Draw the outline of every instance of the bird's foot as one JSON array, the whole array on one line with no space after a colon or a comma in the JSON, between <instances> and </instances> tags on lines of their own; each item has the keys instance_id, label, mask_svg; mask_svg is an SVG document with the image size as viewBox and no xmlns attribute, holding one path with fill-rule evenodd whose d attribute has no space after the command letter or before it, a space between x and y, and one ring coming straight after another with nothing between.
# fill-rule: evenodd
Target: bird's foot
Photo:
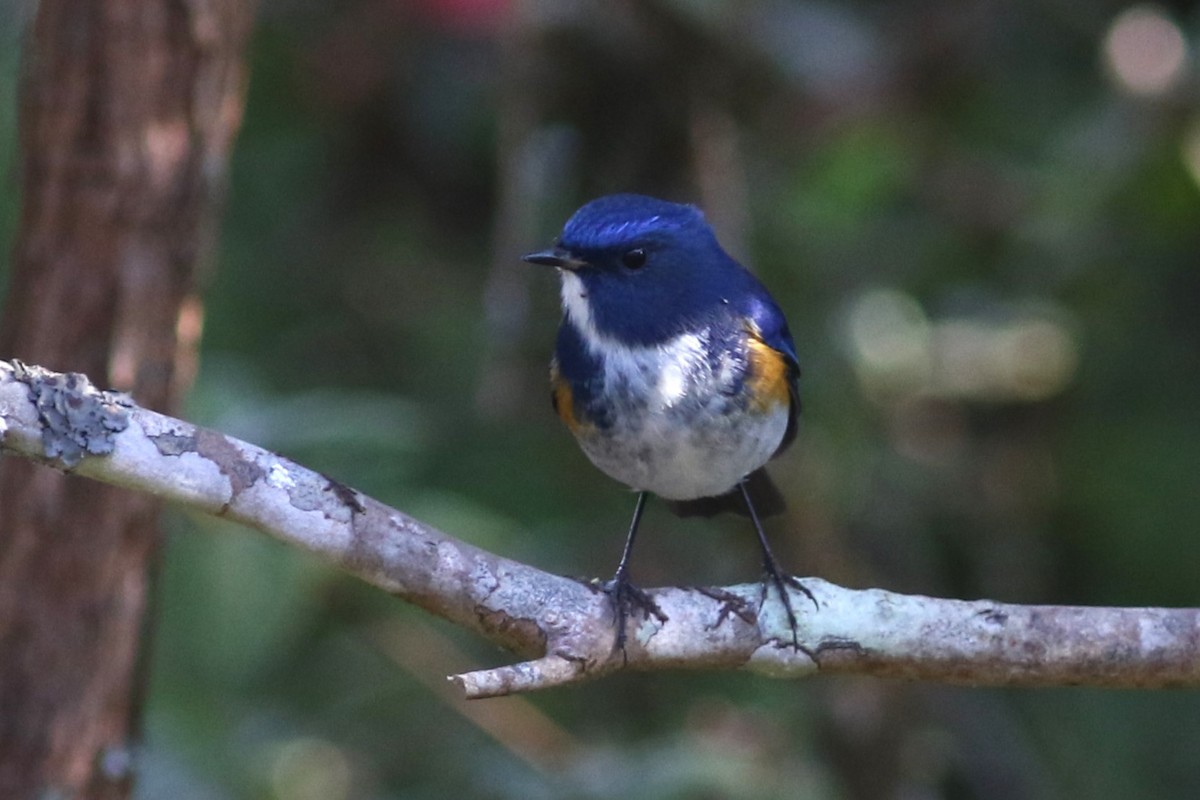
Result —
<instances>
[{"instance_id":1,"label":"bird's foot","mask_svg":"<svg viewBox=\"0 0 1200 800\"><path fill-rule=\"evenodd\" d=\"M717 620L708 629L714 629L718 627L728 618L732 615L739 617L743 622L752 625L756 622L756 613L746 599L739 595L720 588L699 586L694 589L704 595L721 603Z\"/></svg>"},{"instance_id":2,"label":"bird's foot","mask_svg":"<svg viewBox=\"0 0 1200 800\"><path fill-rule=\"evenodd\" d=\"M766 602L770 586L774 585L778 592L785 609L788 623L792 636L792 645L796 650L800 650L797 619L788 589L790 587L799 590L813 603L815 609L819 611L819 603L811 591L797 578L780 570L774 563L769 562L763 566L766 574L762 583L762 592L760 598L760 606Z\"/></svg>"},{"instance_id":3,"label":"bird's foot","mask_svg":"<svg viewBox=\"0 0 1200 800\"><path fill-rule=\"evenodd\" d=\"M614 650L620 650L623 661L627 663L625 644L627 640L627 622L630 615L640 610L644 619L648 619L652 616L665 623L669 619L649 594L630 583L623 575L619 575L602 585L602 589L609 598L612 605L616 631Z\"/></svg>"}]
</instances>

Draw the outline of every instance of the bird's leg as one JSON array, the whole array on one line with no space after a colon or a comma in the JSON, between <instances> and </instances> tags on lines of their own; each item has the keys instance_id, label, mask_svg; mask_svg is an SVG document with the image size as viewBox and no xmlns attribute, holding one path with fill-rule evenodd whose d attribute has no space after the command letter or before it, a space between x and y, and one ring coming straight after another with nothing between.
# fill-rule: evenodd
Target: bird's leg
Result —
<instances>
[{"instance_id":1,"label":"bird's leg","mask_svg":"<svg viewBox=\"0 0 1200 800\"><path fill-rule=\"evenodd\" d=\"M644 491L639 493L623 552L614 577L602 587L613 603L613 610L617 631L615 642L615 649L621 649L623 660L626 656L625 650L627 619L632 610L640 608L645 619L652 615L663 622L667 621L667 617L649 595L631 584L627 576L632 550L648 493Z\"/></svg>"},{"instance_id":2,"label":"bird's leg","mask_svg":"<svg viewBox=\"0 0 1200 800\"><path fill-rule=\"evenodd\" d=\"M798 635L798 625L787 586L794 587L806 595L819 611L819 605L812 592L797 579L780 568L767 539L763 527L751 499L744 479L739 486L762 550L764 570L767 578L778 590L785 609L792 634L793 646L799 650ZM763 589L763 601L765 602L768 586L764 580Z\"/></svg>"}]
</instances>

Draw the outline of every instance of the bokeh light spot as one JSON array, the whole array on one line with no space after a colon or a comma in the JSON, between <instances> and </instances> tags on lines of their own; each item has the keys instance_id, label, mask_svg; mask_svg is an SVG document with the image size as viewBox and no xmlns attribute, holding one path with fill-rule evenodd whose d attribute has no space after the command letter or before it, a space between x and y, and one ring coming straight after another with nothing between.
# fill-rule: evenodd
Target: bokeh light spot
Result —
<instances>
[{"instance_id":1,"label":"bokeh light spot","mask_svg":"<svg viewBox=\"0 0 1200 800\"><path fill-rule=\"evenodd\" d=\"M1114 18L1104 41L1104 61L1109 72L1119 87L1133 95L1148 96L1160 95L1171 89L1181 77L1188 56L1186 41L1179 27L1156 5L1138 5L1129 8Z\"/></svg>"},{"instance_id":2,"label":"bokeh light spot","mask_svg":"<svg viewBox=\"0 0 1200 800\"><path fill-rule=\"evenodd\" d=\"M1185 134L1181 144L1182 157L1185 165L1194 182L1200 187L1200 117L1193 121Z\"/></svg>"},{"instance_id":3,"label":"bokeh light spot","mask_svg":"<svg viewBox=\"0 0 1200 800\"><path fill-rule=\"evenodd\" d=\"M911 295L892 289L871 289L855 301L848 314L846 334L852 357L864 387L869 393L899 391L909 389L926 381L930 370L930 325L921 306Z\"/></svg>"},{"instance_id":4,"label":"bokeh light spot","mask_svg":"<svg viewBox=\"0 0 1200 800\"><path fill-rule=\"evenodd\" d=\"M351 767L348 759L341 749L326 740L314 738L298 738L287 742L278 748L272 765L271 780L274 796L282 800L342 800L349 796L351 785Z\"/></svg>"},{"instance_id":5,"label":"bokeh light spot","mask_svg":"<svg viewBox=\"0 0 1200 800\"><path fill-rule=\"evenodd\" d=\"M1009 308L1006 314L987 313L930 320L914 297L893 289L872 289L863 293L851 306L846 316L845 346L865 396L885 406L893 406L915 395L933 398L998 402L1040 402L1063 392L1073 380L1078 366L1078 343L1067 322L1066 311L1052 304L1043 309Z\"/></svg>"}]
</instances>

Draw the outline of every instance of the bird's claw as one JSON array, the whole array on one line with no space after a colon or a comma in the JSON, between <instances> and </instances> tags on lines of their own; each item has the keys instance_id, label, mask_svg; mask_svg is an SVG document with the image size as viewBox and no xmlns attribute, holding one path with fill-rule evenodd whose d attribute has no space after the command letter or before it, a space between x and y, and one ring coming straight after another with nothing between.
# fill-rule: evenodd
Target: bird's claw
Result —
<instances>
[{"instance_id":1,"label":"bird's claw","mask_svg":"<svg viewBox=\"0 0 1200 800\"><path fill-rule=\"evenodd\" d=\"M717 628L728 618L733 614L746 623L752 625L756 623L756 612L750 608L750 604L740 595L715 587L702 587L694 587L700 593L721 603L716 622L709 626L709 630Z\"/></svg>"},{"instance_id":2,"label":"bird's claw","mask_svg":"<svg viewBox=\"0 0 1200 800\"><path fill-rule=\"evenodd\" d=\"M640 610L644 619L648 619L652 616L664 623L669 619L648 593L635 586L623 577L619 576L603 584L602 589L612 604L617 633L614 642L614 651L620 649L623 661L627 663L625 644L627 640L627 620L631 613Z\"/></svg>"}]
</instances>

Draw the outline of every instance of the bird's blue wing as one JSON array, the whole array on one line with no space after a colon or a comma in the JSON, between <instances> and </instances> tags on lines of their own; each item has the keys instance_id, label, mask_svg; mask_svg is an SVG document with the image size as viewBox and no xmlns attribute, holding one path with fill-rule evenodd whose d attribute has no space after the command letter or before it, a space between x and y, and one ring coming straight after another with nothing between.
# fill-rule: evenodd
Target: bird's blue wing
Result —
<instances>
[{"instance_id":1,"label":"bird's blue wing","mask_svg":"<svg viewBox=\"0 0 1200 800\"><path fill-rule=\"evenodd\" d=\"M769 348L781 358L784 364L789 398L789 416L787 428L775 455L784 451L794 440L801 407L799 392L799 380L801 371L793 340L785 316L763 288L759 292L752 293L744 311L751 336Z\"/></svg>"}]
</instances>

